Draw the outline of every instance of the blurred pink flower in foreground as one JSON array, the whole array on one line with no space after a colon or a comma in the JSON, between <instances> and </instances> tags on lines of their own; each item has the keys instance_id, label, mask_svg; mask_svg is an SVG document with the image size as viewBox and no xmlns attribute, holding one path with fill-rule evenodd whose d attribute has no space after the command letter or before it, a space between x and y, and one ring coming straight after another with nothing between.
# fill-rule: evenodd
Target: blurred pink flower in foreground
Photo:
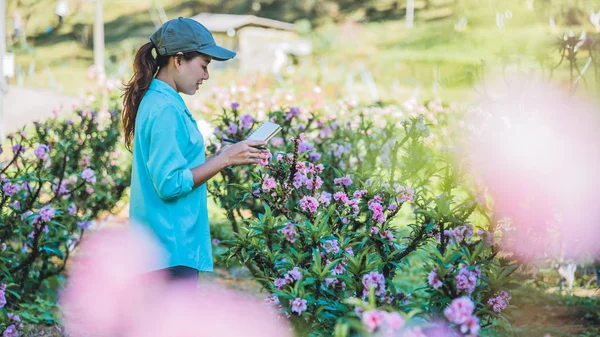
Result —
<instances>
[{"instance_id":1,"label":"blurred pink flower in foreground","mask_svg":"<svg viewBox=\"0 0 600 337\"><path fill-rule=\"evenodd\" d=\"M516 79L510 81L510 88L491 85L487 90L496 96L480 103L482 109L474 109L467 120L471 132L466 150L471 160L470 164L476 175L480 175L494 200L494 207L498 218L507 217L503 231L502 249L513 252L526 259L562 255L573 258L587 254L596 254L600 252L598 228L600 212L597 202L600 198L600 180L596 176L600 169L600 137L596 136L599 124L597 112L598 108L578 97L569 97L567 93L540 82Z\"/></svg>"},{"instance_id":2,"label":"blurred pink flower in foreground","mask_svg":"<svg viewBox=\"0 0 600 337\"><path fill-rule=\"evenodd\" d=\"M111 228L92 234L83 241L70 269L68 284L61 294L60 299L67 330L72 337L87 336L153 337L176 336L180 337L229 336L293 336L287 321L278 319L275 311L259 299L215 285L205 284L199 286L194 282L167 283L164 273L146 273L161 256L148 235L123 228Z\"/></svg>"}]
</instances>

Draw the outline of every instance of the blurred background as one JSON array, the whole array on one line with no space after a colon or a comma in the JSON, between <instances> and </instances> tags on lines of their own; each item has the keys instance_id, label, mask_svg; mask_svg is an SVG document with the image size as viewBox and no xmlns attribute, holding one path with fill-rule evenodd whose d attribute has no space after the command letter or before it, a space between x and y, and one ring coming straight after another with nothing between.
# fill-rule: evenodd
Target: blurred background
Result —
<instances>
[{"instance_id":1,"label":"blurred background","mask_svg":"<svg viewBox=\"0 0 600 337\"><path fill-rule=\"evenodd\" d=\"M341 101L373 107L382 107L440 99L445 102L467 103L494 93L487 90L486 82L499 79L510 88L510 78L516 75L556 86L573 96L600 101L600 2L596 0L298 0L202 0L0 0L0 55L2 60L0 88L0 134L14 132L31 122L58 114L89 96L97 79L109 79L113 89L131 76L133 58L137 50L163 22L181 16L196 19L213 32L218 44L239 52L233 61L210 63L211 77L194 97L185 97L207 130L213 130L209 123L218 109L204 108L208 104L221 105L221 101L205 103L215 99L217 88L267 88L285 92L315 92L331 102ZM555 336L597 336L600 308L598 301L598 262L577 267L572 263L553 263L531 267L531 278L545 290L536 293L524 291L513 330L516 335L540 335L551 324ZM553 297L547 294L562 293L567 288L578 296ZM211 220L224 218L220 209L211 215ZM231 277L226 272L216 271L216 277Z\"/></svg>"},{"instance_id":2,"label":"blurred background","mask_svg":"<svg viewBox=\"0 0 600 337\"><path fill-rule=\"evenodd\" d=\"M207 84L217 85L255 73L273 77L281 87L290 79L314 83L334 95L364 102L402 102L416 95L423 99L434 97L457 100L465 97L492 72L520 71L551 79L566 86L575 84L596 93L599 74L598 63L583 46L585 39L600 31L600 6L596 0L388 0L351 1L345 0L315 1L242 0L222 1L144 0L4 0L6 40L5 74L11 88L43 88L64 96L78 96L84 92L88 68L95 64L104 69L108 77L121 79L130 77L133 54L163 21L181 16L194 18L207 26L222 44L239 52L235 61L214 65L213 72L219 72ZM567 38L573 36L580 45L575 55L568 55Z\"/></svg>"}]
</instances>

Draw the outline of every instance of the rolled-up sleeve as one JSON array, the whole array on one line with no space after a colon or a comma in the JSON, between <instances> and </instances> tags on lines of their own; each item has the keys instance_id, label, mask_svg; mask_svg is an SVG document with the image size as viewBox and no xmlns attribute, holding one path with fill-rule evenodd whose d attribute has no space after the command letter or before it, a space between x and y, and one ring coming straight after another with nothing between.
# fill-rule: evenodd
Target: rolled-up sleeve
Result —
<instances>
[{"instance_id":1,"label":"rolled-up sleeve","mask_svg":"<svg viewBox=\"0 0 600 337\"><path fill-rule=\"evenodd\" d=\"M156 112L152 117L146 130L146 138L148 141L148 152L147 169L151 180L160 198L167 200L175 199L189 194L193 188L194 184L192 172L188 167L188 162L184 156L181 149L186 139L187 130L180 112L175 107L167 105Z\"/></svg>"}]
</instances>

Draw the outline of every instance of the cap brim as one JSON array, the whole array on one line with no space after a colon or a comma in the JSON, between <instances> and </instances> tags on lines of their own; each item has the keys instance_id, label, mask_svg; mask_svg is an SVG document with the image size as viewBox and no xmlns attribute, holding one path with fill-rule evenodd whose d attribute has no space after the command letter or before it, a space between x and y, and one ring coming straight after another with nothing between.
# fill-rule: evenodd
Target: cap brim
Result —
<instances>
[{"instance_id":1,"label":"cap brim","mask_svg":"<svg viewBox=\"0 0 600 337\"><path fill-rule=\"evenodd\" d=\"M203 47L201 50L197 50L202 53L210 56L214 59L218 61L223 61L228 60L236 56L236 52L232 51L216 45L204 48Z\"/></svg>"}]
</instances>

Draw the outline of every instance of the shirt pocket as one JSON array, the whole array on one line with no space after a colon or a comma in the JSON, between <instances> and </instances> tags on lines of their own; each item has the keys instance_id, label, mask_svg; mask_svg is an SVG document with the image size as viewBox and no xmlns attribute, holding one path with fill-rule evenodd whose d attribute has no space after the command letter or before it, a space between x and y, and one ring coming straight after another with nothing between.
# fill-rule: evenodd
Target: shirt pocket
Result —
<instances>
[{"instance_id":1,"label":"shirt pocket","mask_svg":"<svg viewBox=\"0 0 600 337\"><path fill-rule=\"evenodd\" d=\"M188 129L190 137L187 143L187 157L190 162L193 163L192 166L202 164L205 162L204 145L204 138L202 134L199 130L196 122L189 111L186 110L186 125Z\"/></svg>"}]
</instances>

